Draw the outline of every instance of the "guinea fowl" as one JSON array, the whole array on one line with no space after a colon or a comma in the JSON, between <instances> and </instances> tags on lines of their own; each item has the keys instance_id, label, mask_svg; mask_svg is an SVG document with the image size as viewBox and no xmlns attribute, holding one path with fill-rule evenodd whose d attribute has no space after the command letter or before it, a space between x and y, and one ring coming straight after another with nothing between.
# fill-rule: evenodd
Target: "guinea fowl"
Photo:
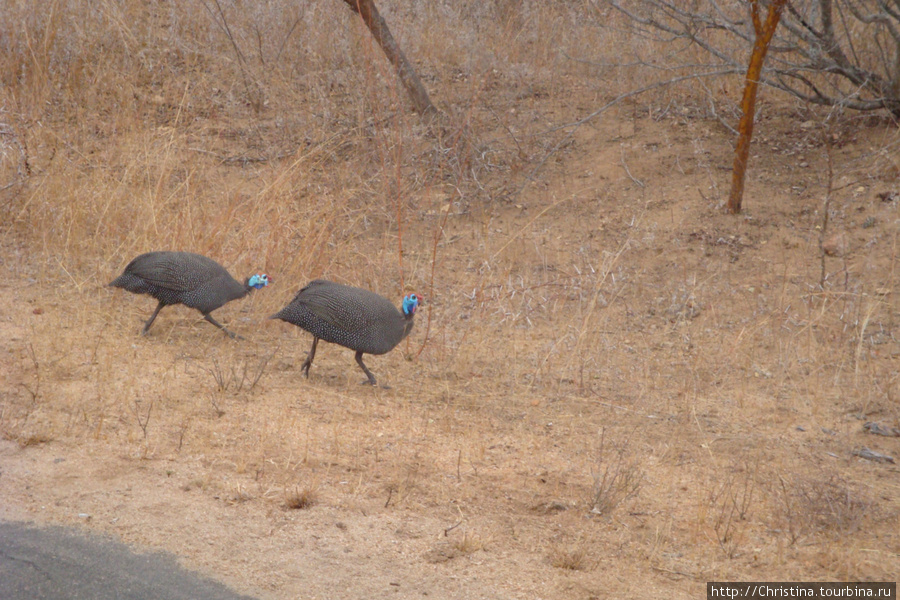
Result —
<instances>
[{"instance_id":1,"label":"guinea fowl","mask_svg":"<svg viewBox=\"0 0 900 600\"><path fill-rule=\"evenodd\" d=\"M370 291L325 280L314 280L300 290L286 307L270 318L284 320L313 334L312 346L301 370L307 378L320 339L343 346L356 351L356 361L367 377L366 383L376 386L376 378L364 364L362 358L363 354L381 355L390 351L411 332L417 307L422 303L421 297L415 294L408 294L402 300L402 313L387 299Z\"/></svg>"},{"instance_id":2,"label":"guinea fowl","mask_svg":"<svg viewBox=\"0 0 900 600\"><path fill-rule=\"evenodd\" d=\"M162 308L169 305L182 304L200 311L204 319L222 330L232 338L239 338L213 318L210 313L232 300L240 298L254 290L266 287L270 281L266 274L256 274L241 283L234 279L223 266L211 259L202 255L187 252L165 251L155 251L139 255L130 262L120 276L111 282L109 286L122 288L132 293L147 294L158 300L158 305L150 318L143 327L142 334L146 334Z\"/></svg>"}]
</instances>

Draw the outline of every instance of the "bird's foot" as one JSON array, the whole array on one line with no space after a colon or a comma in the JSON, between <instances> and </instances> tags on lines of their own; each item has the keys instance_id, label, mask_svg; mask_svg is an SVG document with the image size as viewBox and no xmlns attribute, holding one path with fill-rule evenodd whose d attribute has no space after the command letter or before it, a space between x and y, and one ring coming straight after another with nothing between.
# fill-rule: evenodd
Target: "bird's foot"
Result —
<instances>
[{"instance_id":1,"label":"bird's foot","mask_svg":"<svg viewBox=\"0 0 900 600\"><path fill-rule=\"evenodd\" d=\"M230 331L224 328L222 328L223 332L227 335L232 339L236 340L245 341L245 338L240 335Z\"/></svg>"}]
</instances>

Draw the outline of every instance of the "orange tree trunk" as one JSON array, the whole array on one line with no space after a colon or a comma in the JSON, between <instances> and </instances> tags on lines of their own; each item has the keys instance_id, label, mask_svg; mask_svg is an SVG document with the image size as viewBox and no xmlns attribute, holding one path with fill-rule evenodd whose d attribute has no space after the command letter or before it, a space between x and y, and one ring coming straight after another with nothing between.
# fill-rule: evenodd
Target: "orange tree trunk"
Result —
<instances>
[{"instance_id":1,"label":"orange tree trunk","mask_svg":"<svg viewBox=\"0 0 900 600\"><path fill-rule=\"evenodd\" d=\"M374 4L373 0L343 0L349 7L360 16L383 51L388 59L395 68L402 84L413 103L414 108L418 113L429 116L434 116L438 112L432 103L425 89L415 71L394 39L386 23Z\"/></svg>"},{"instance_id":2,"label":"orange tree trunk","mask_svg":"<svg viewBox=\"0 0 900 600\"><path fill-rule=\"evenodd\" d=\"M731 190L727 207L729 212L733 214L740 213L743 194L746 170L755 117L755 106L761 72L766 54L787 0L770 0L765 22L761 24L759 12L759 0L749 0L755 33L755 40L746 75L744 92L741 104L742 114L739 127L733 167Z\"/></svg>"}]
</instances>

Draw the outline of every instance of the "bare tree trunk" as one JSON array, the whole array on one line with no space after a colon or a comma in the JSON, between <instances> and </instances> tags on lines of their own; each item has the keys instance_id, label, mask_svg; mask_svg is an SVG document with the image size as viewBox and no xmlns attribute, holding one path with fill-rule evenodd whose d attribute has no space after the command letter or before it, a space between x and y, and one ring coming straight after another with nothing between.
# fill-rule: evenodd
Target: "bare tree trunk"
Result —
<instances>
[{"instance_id":1,"label":"bare tree trunk","mask_svg":"<svg viewBox=\"0 0 900 600\"><path fill-rule=\"evenodd\" d=\"M396 70L401 82L413 103L415 111L426 116L434 116L438 114L418 76L394 39L385 21L378 11L373 0L343 0L349 7L360 16L387 57Z\"/></svg>"},{"instance_id":2,"label":"bare tree trunk","mask_svg":"<svg viewBox=\"0 0 900 600\"><path fill-rule=\"evenodd\" d=\"M745 181L746 170L754 124L756 99L763 63L787 0L771 0L765 23L760 22L759 7L759 0L750 0L751 14L755 32L755 39L746 75L744 92L741 104L742 112L734 158L731 189L727 207L729 213L735 214L740 213Z\"/></svg>"}]
</instances>

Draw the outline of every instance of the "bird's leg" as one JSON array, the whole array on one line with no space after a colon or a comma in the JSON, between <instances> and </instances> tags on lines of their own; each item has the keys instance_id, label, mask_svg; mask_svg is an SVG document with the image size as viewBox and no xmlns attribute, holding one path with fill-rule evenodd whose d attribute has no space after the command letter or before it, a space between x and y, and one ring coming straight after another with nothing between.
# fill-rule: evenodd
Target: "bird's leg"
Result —
<instances>
[{"instance_id":1,"label":"bird's leg","mask_svg":"<svg viewBox=\"0 0 900 600\"><path fill-rule=\"evenodd\" d=\"M365 365L362 360L363 352L358 350L355 357L358 364L367 376L369 380L362 382L363 385L368 384L374 386L376 385L376 379L369 369Z\"/></svg>"},{"instance_id":2,"label":"bird's leg","mask_svg":"<svg viewBox=\"0 0 900 600\"><path fill-rule=\"evenodd\" d=\"M147 335L149 329L152 324L162 308L166 305L161 301L160 301L152 315L149 319L145 324L143 329L141 333L143 335Z\"/></svg>"},{"instance_id":3,"label":"bird's leg","mask_svg":"<svg viewBox=\"0 0 900 600\"><path fill-rule=\"evenodd\" d=\"M217 321L209 314L204 314L203 318L210 323L219 328L225 333L233 339L244 340L242 336L236 334L230 331Z\"/></svg>"},{"instance_id":4,"label":"bird's leg","mask_svg":"<svg viewBox=\"0 0 900 600\"><path fill-rule=\"evenodd\" d=\"M301 367L301 371L308 379L309 373L309 369L311 365L315 355L317 344L319 338L314 336L311 348L306 359Z\"/></svg>"}]
</instances>

